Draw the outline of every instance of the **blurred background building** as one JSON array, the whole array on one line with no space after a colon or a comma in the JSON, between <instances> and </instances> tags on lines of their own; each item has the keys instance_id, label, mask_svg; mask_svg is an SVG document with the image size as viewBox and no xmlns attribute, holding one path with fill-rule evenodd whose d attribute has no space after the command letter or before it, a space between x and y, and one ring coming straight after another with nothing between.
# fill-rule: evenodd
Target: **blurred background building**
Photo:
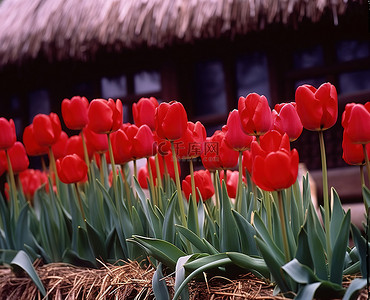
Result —
<instances>
[{"instance_id":1,"label":"blurred background building","mask_svg":"<svg viewBox=\"0 0 370 300\"><path fill-rule=\"evenodd\" d=\"M120 98L124 103L125 111L124 122L132 122L131 105L142 97L153 96L163 101L178 100L185 105L190 120L200 120L206 127L209 135L225 123L229 111L237 107L238 98L252 92L266 95L272 109L276 103L293 101L296 87L306 82L317 87L327 80L336 86L339 94L339 117L348 102L370 102L370 51L367 1L354 0L147 0L4 0L0 3L0 88L1 116L15 120L19 140L22 140L23 128L29 124L36 113L60 112L61 100L77 95L85 96L90 100L97 98ZM339 189L345 184L350 186L358 171L345 167L341 150L342 129L339 119L336 126L325 133L326 141L330 184ZM320 158L317 135L304 130L302 137L294 144L308 169L313 171L320 168ZM339 192L344 197L353 198L353 192L347 190Z\"/></svg>"}]
</instances>

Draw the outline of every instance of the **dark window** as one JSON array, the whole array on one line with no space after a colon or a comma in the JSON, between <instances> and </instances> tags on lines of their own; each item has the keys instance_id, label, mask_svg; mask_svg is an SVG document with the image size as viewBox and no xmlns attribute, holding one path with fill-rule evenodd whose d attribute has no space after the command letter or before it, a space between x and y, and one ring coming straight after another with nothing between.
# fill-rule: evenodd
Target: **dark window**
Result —
<instances>
[{"instance_id":1,"label":"dark window","mask_svg":"<svg viewBox=\"0 0 370 300\"><path fill-rule=\"evenodd\" d=\"M41 90L36 90L30 93L29 93L28 97L29 105L29 121L31 124L35 115L40 113L45 114L49 114L51 110L50 106L50 102L49 95L48 91L44 89L39 89Z\"/></svg>"},{"instance_id":2,"label":"dark window","mask_svg":"<svg viewBox=\"0 0 370 300\"><path fill-rule=\"evenodd\" d=\"M341 41L337 42L336 48L337 60L340 62L345 62L363 58L366 58L370 56L370 42L368 41L346 40Z\"/></svg>"},{"instance_id":3,"label":"dark window","mask_svg":"<svg viewBox=\"0 0 370 300\"><path fill-rule=\"evenodd\" d=\"M101 80L101 92L103 99L114 98L112 99L124 97L127 95L127 82L126 77L127 76L124 75L117 77L103 77Z\"/></svg>"},{"instance_id":4,"label":"dark window","mask_svg":"<svg viewBox=\"0 0 370 300\"><path fill-rule=\"evenodd\" d=\"M360 91L365 90L370 90L370 70L364 70L362 71L348 72L340 74L339 75L339 89L341 94L346 94Z\"/></svg>"},{"instance_id":5,"label":"dark window","mask_svg":"<svg viewBox=\"0 0 370 300\"><path fill-rule=\"evenodd\" d=\"M161 77L159 72L157 71L143 71L136 73L134 76L134 86L135 94L142 94L160 92L162 88L161 85Z\"/></svg>"},{"instance_id":6,"label":"dark window","mask_svg":"<svg viewBox=\"0 0 370 300\"><path fill-rule=\"evenodd\" d=\"M227 103L227 99L225 87L225 78L223 66L220 60L213 61L201 62L196 65L196 72L195 76L196 84L196 96L194 105L195 107L195 115L200 116L215 114L226 114L228 109Z\"/></svg>"},{"instance_id":7,"label":"dark window","mask_svg":"<svg viewBox=\"0 0 370 300\"><path fill-rule=\"evenodd\" d=\"M305 69L324 65L323 50L321 46L317 45L318 46L313 46L296 52L294 55L294 68L297 69Z\"/></svg>"},{"instance_id":8,"label":"dark window","mask_svg":"<svg viewBox=\"0 0 370 300\"><path fill-rule=\"evenodd\" d=\"M270 102L270 93L269 76L268 69L267 58L265 54L260 52L255 52L251 54L244 55L238 58L236 62L236 71L237 93L237 97L244 96L250 93L255 92L261 95L265 95Z\"/></svg>"}]
</instances>

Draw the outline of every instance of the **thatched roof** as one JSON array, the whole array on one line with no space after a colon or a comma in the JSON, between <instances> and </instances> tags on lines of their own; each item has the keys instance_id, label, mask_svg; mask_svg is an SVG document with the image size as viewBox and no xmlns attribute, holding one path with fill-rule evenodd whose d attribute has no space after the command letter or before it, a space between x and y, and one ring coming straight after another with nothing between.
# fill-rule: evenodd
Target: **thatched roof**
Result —
<instances>
[{"instance_id":1,"label":"thatched roof","mask_svg":"<svg viewBox=\"0 0 370 300\"><path fill-rule=\"evenodd\" d=\"M91 58L102 48L106 51L118 52L124 49L134 49L140 47L163 47L177 43L188 43L198 39L226 36L231 38L237 35L243 35L252 30L262 30L267 24L279 22L286 24L294 24L307 17L314 22L319 20L325 11L329 11L333 17L333 22L336 23L339 15L345 12L348 0L3 0L0 4L0 66L9 63L18 63L26 59L34 58L41 54L52 61L72 58L82 60ZM352 2L361 2L361 0L352 0Z\"/></svg>"}]
</instances>

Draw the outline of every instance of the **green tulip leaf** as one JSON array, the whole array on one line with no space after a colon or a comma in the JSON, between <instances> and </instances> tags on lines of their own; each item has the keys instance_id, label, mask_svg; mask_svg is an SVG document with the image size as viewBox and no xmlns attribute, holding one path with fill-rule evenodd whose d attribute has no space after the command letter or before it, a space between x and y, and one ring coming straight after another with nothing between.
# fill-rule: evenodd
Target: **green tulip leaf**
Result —
<instances>
[{"instance_id":1,"label":"green tulip leaf","mask_svg":"<svg viewBox=\"0 0 370 300\"><path fill-rule=\"evenodd\" d=\"M232 209L232 213L234 218L236 222L240 237L241 243L241 249L243 253L250 255L259 255L256 244L254 237L256 235L256 231L254 227L240 214L236 211Z\"/></svg>"},{"instance_id":2,"label":"green tulip leaf","mask_svg":"<svg viewBox=\"0 0 370 300\"><path fill-rule=\"evenodd\" d=\"M17 253L17 254L12 261L11 264L12 267L15 272L19 272L21 270L25 271L36 285L43 297L47 296L46 295L46 291L36 271L33 266L31 261L28 255L22 250Z\"/></svg>"},{"instance_id":3,"label":"green tulip leaf","mask_svg":"<svg viewBox=\"0 0 370 300\"><path fill-rule=\"evenodd\" d=\"M196 248L195 250L199 252L203 252L211 254L213 254L214 253L209 253L209 249L208 248L198 236L192 231L185 227L181 225L176 224L175 226L178 232L190 242Z\"/></svg>"},{"instance_id":4,"label":"green tulip leaf","mask_svg":"<svg viewBox=\"0 0 370 300\"><path fill-rule=\"evenodd\" d=\"M174 243L175 237L175 223L174 218L175 220L175 215L174 210L175 212L175 206L177 202L177 193L174 193L172 197L169 202L167 210L164 218L162 232L162 239L167 241L171 243Z\"/></svg>"},{"instance_id":5,"label":"green tulip leaf","mask_svg":"<svg viewBox=\"0 0 370 300\"><path fill-rule=\"evenodd\" d=\"M257 237L255 237L257 245L267 266L269 269L271 274L283 293L288 292L291 290L288 285L288 283L285 277L281 271L281 268L283 264L278 257L281 254L276 254L276 252L273 252L271 247L268 246L261 238Z\"/></svg>"},{"instance_id":6,"label":"green tulip leaf","mask_svg":"<svg viewBox=\"0 0 370 300\"><path fill-rule=\"evenodd\" d=\"M179 299L178 298L187 284L196 276L206 271L207 270L216 268L230 264L231 264L231 260L228 258L221 258L219 259L211 262L196 269L188 276L185 279L179 286L177 290L175 290L175 294L173 298L173 300Z\"/></svg>"},{"instance_id":7,"label":"green tulip leaf","mask_svg":"<svg viewBox=\"0 0 370 300\"><path fill-rule=\"evenodd\" d=\"M367 242L366 241L361 235L360 231L355 225L351 224L351 230L354 242L358 251L358 253L361 265L361 273L363 277L363 278L367 278L370 274L367 273L367 268L366 270L367 262L367 253L368 253L366 248L368 247L368 251L370 251L370 244L366 247Z\"/></svg>"},{"instance_id":8,"label":"green tulip leaf","mask_svg":"<svg viewBox=\"0 0 370 300\"><path fill-rule=\"evenodd\" d=\"M319 279L318 278L310 268L300 263L297 259L293 259L293 260L284 265L282 268L292 279L298 283L303 284L310 284L319 281Z\"/></svg>"},{"instance_id":9,"label":"green tulip leaf","mask_svg":"<svg viewBox=\"0 0 370 300\"><path fill-rule=\"evenodd\" d=\"M199 236L199 231L198 214L196 201L194 201L193 197L191 194L189 201L189 205L187 223L187 227L192 231Z\"/></svg>"},{"instance_id":10,"label":"green tulip leaf","mask_svg":"<svg viewBox=\"0 0 370 300\"><path fill-rule=\"evenodd\" d=\"M232 251L236 251L236 252L240 251L240 246L238 232L234 230L237 226L234 218L231 211L231 207L230 200L228 196L225 182L223 180L223 186L222 188L223 192L220 201L222 203L221 207L220 216L220 252Z\"/></svg>"},{"instance_id":11,"label":"green tulip leaf","mask_svg":"<svg viewBox=\"0 0 370 300\"><path fill-rule=\"evenodd\" d=\"M170 299L170 297L166 283L162 271L162 265L163 264L159 263L155 272L154 273L152 280L152 286L155 299L162 300L166 300Z\"/></svg>"},{"instance_id":12,"label":"green tulip leaf","mask_svg":"<svg viewBox=\"0 0 370 300\"><path fill-rule=\"evenodd\" d=\"M194 254L190 260L184 265L185 269L189 272L192 272L200 268L205 265L218 261L222 259L228 258L227 254L225 253L219 253L212 255L208 255L204 253L201 254L197 256ZM229 263L231 263L231 261L229 258Z\"/></svg>"},{"instance_id":13,"label":"green tulip leaf","mask_svg":"<svg viewBox=\"0 0 370 300\"><path fill-rule=\"evenodd\" d=\"M330 223L330 239L332 247L334 246L338 237L341 233L340 229L344 216L344 212L338 195L334 188L332 188L331 191L331 196L333 204L332 213Z\"/></svg>"},{"instance_id":14,"label":"green tulip leaf","mask_svg":"<svg viewBox=\"0 0 370 300\"><path fill-rule=\"evenodd\" d=\"M367 282L367 280L363 278L355 278L351 283L347 289L344 296L342 300L348 300L353 299L359 290L360 290L366 286Z\"/></svg>"},{"instance_id":15,"label":"green tulip leaf","mask_svg":"<svg viewBox=\"0 0 370 300\"><path fill-rule=\"evenodd\" d=\"M277 247L277 246L271 237L264 223L259 215L260 214L255 214L254 221L254 226L259 237L264 241L264 245L270 249L269 252L273 254L277 261L280 266L284 265L285 260L284 255L281 249Z\"/></svg>"},{"instance_id":16,"label":"green tulip leaf","mask_svg":"<svg viewBox=\"0 0 370 300\"><path fill-rule=\"evenodd\" d=\"M344 217L342 222L339 227L338 238L337 236L336 242L333 246L332 251L332 260L330 274L330 281L337 284L341 285L342 283L344 264L345 260L345 256L348 244L351 217L350 210L348 210Z\"/></svg>"},{"instance_id":17,"label":"green tulip leaf","mask_svg":"<svg viewBox=\"0 0 370 300\"><path fill-rule=\"evenodd\" d=\"M260 258L252 257L248 255L236 252L226 252L227 255L235 265L248 270L255 275L259 277L261 277L268 278L270 273L268 268L264 260Z\"/></svg>"},{"instance_id":18,"label":"green tulip leaf","mask_svg":"<svg viewBox=\"0 0 370 300\"><path fill-rule=\"evenodd\" d=\"M147 251L147 253L171 269L174 270L176 266L177 260L181 257L187 255L174 245L166 241L157 239L133 235L128 241L135 242L145 250Z\"/></svg>"},{"instance_id":19,"label":"green tulip leaf","mask_svg":"<svg viewBox=\"0 0 370 300\"><path fill-rule=\"evenodd\" d=\"M186 255L188 256L181 257L178 259L175 270L175 284L174 289L177 290L181 284L185 279L185 271L184 264L189 260L192 255ZM184 287L181 293L181 299L189 299L189 292L187 288L188 287Z\"/></svg>"}]
</instances>

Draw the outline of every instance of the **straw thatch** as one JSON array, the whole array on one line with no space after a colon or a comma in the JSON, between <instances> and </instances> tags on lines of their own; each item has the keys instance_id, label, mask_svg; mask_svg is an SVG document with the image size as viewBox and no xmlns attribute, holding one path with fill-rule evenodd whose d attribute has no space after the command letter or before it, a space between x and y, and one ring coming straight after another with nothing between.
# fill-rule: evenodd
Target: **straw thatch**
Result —
<instances>
[{"instance_id":1,"label":"straw thatch","mask_svg":"<svg viewBox=\"0 0 370 300\"><path fill-rule=\"evenodd\" d=\"M188 43L198 39L226 36L232 38L238 35L243 35L252 30L261 30L272 23L296 24L306 17L316 23L326 10L331 14L334 23L338 23L338 16L345 12L348 2L362 2L362 0L3 0L0 4L0 66L9 63L17 63L43 55L51 61L69 59L85 60L93 58L100 49L109 52L119 52L123 49L135 49L139 47L163 47L179 43Z\"/></svg>"}]
</instances>

